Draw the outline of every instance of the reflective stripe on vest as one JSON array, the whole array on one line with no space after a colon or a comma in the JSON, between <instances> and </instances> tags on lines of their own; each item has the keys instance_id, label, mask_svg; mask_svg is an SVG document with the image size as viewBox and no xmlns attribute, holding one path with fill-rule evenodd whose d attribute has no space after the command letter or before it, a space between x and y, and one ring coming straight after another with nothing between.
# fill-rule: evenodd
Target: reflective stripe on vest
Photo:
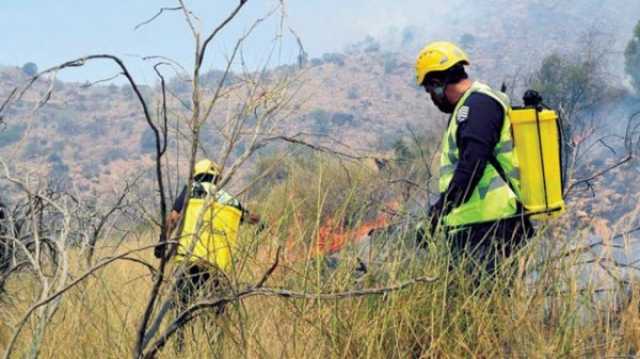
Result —
<instances>
[{"instance_id":1,"label":"reflective stripe on vest","mask_svg":"<svg viewBox=\"0 0 640 359\"><path fill-rule=\"evenodd\" d=\"M511 107L509 98L503 93L492 89L488 86L474 81L470 89L462 96L452 113L448 128L444 135L442 142L440 168L439 191L444 194L448 188L459 160L459 151L456 139L458 124L456 120L458 112L472 93L482 93L494 99L503 107L504 117L499 141L494 150L494 155L505 176L508 183L501 177L497 169L492 164L487 163L482 176L467 202L452 210L444 219L444 223L448 226L457 226L482 222L493 221L516 214L517 202L520 192L520 186L518 162L512 137L510 115Z\"/></svg>"}]
</instances>

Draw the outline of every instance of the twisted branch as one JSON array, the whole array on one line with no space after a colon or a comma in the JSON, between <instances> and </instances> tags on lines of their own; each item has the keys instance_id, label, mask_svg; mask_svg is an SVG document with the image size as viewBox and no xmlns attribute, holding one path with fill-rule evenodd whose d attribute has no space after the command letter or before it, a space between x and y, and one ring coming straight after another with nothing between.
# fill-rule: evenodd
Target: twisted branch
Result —
<instances>
[{"instance_id":1,"label":"twisted branch","mask_svg":"<svg viewBox=\"0 0 640 359\"><path fill-rule=\"evenodd\" d=\"M163 12L168 11L174 11L181 10L183 6L178 6L180 7L164 7L159 10L154 16L147 20L138 24L134 27L134 31L139 29L141 27L150 23L160 16Z\"/></svg>"}]
</instances>

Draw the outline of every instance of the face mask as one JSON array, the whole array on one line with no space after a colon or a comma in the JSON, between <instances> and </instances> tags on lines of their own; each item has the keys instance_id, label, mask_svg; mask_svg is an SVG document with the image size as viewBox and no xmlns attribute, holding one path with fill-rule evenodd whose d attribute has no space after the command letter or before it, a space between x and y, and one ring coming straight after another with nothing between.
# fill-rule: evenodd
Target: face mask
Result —
<instances>
[{"instance_id":1,"label":"face mask","mask_svg":"<svg viewBox=\"0 0 640 359\"><path fill-rule=\"evenodd\" d=\"M455 104L451 104L447 98L445 92L445 86L439 86L433 88L433 90L429 92L432 101L441 112L449 114L453 113L455 108Z\"/></svg>"}]
</instances>

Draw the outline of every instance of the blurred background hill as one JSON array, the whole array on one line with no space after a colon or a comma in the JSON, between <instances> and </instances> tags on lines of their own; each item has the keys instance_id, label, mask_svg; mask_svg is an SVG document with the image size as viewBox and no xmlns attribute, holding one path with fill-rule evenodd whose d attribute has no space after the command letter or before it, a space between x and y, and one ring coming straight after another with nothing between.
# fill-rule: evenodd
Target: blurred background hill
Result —
<instances>
[{"instance_id":1,"label":"blurred background hill","mask_svg":"<svg viewBox=\"0 0 640 359\"><path fill-rule=\"evenodd\" d=\"M422 23L391 27L346 46L343 51L312 55L305 53L299 56L297 64L286 64L270 68L270 74L289 74L295 83L295 96L287 127L291 133L303 132L330 137L353 148L380 154L390 154L394 143L412 129L423 135L444 124L446 119L435 111L424 93L414 83L413 66L416 53L428 40L449 39L457 42L470 53L473 63L471 73L477 78L497 87L504 83L508 84L515 102L544 58L556 52L570 56L587 43L605 50L608 79L620 89L629 89L622 55L640 11L640 3L631 0L583 1L576 3L529 0L517 2L506 1L450 2L436 13L425 13ZM83 190L107 186L132 169L147 170L151 164L150 155L154 150L154 140L143 119L140 108L130 87L117 82L92 84L98 79L89 79L85 82L55 81L51 84L42 82L7 114L11 117L0 132L0 151L22 161L47 168L50 176L74 179ZM6 98L12 89L26 82L39 69L36 63L26 63L19 66L8 64L0 68L0 98ZM176 116L185 116L190 98L190 80L174 77L168 81ZM145 97L158 99L160 93L158 83L148 83L142 86ZM213 69L203 75L203 82L213 87L220 78L222 71ZM54 94L40 111L31 111L51 85ZM215 147L217 134L206 137L206 146ZM407 12L419 11L418 2L410 3ZM227 81L230 86L241 77L231 76Z\"/></svg>"}]
</instances>

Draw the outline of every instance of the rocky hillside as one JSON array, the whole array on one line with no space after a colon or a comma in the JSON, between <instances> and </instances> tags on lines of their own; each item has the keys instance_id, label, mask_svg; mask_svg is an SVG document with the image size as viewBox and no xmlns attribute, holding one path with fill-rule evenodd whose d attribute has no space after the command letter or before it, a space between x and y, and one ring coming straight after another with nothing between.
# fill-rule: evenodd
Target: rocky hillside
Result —
<instances>
[{"instance_id":1,"label":"rocky hillside","mask_svg":"<svg viewBox=\"0 0 640 359\"><path fill-rule=\"evenodd\" d=\"M516 84L523 82L544 56L556 51L567 52L580 46L585 34L599 32L597 39L614 39L609 43L620 52L640 11L640 2L628 0L598 2L589 0L574 4L534 0L516 2L502 1L459 7L454 13L444 14L433 22L442 26L425 27L411 26L380 39L368 38L347 48L343 53L328 53L316 58L309 58L303 67L288 65L273 69L273 73L289 73L295 80L296 92L287 124L294 130L330 136L354 148L383 153L388 151L394 141L407 134L407 128L417 128L421 135L443 124L446 119L433 109L425 93L414 85L413 62L417 49L432 38L450 38L460 43L472 55L472 74L495 86L505 82ZM45 169L50 176L75 179L80 188L104 187L118 181L125 173L148 169L151 162L150 155L154 148L153 138L145 123L139 106L129 86L73 83L54 81L53 95L43 107L34 112L37 102L48 89L48 84L40 83L18 103L5 113L3 127L0 131L0 151L4 156ZM19 67L0 67L0 98L6 98L12 89L27 81L28 77ZM189 101L189 87L174 78L169 86L174 96ZM152 99L160 95L157 86L142 86L145 97ZM184 106L175 105L172 116L175 120L188 113ZM611 70L617 76L621 76L618 57L612 57ZM215 83L217 71L205 75L205 84ZM210 137L207 144L215 147L216 139ZM452 21L442 21L446 14Z\"/></svg>"}]
</instances>

